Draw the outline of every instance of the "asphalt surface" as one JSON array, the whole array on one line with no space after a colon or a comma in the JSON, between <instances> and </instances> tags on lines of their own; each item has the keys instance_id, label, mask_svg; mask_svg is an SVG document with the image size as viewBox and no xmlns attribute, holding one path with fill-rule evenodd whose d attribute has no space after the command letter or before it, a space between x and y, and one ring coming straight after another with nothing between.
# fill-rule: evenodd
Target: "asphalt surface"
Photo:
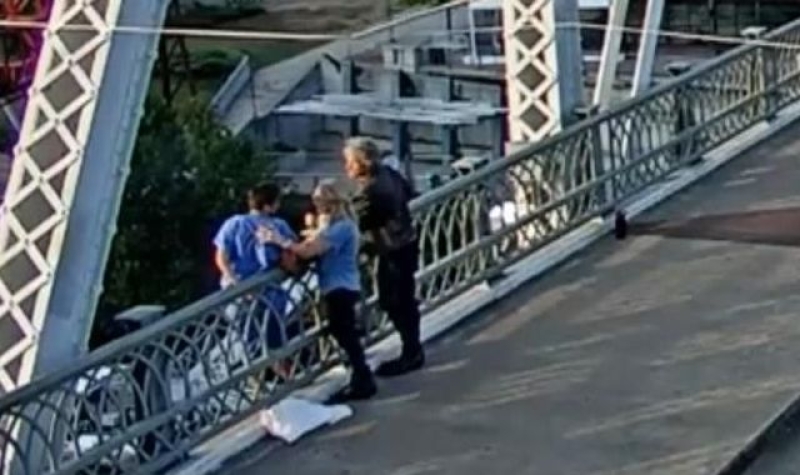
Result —
<instances>
[{"instance_id":1,"label":"asphalt surface","mask_svg":"<svg viewBox=\"0 0 800 475\"><path fill-rule=\"evenodd\" d=\"M800 294L800 161L800 125L795 125L637 221L633 236L622 242L607 238L539 281L527 285L430 348L430 363L424 371L396 381L383 381L376 401L357 405L354 419L307 437L290 447L264 441L224 467L224 475L496 475L710 474L723 465L774 412L800 392L797 368L800 357Z\"/></svg>"}]
</instances>

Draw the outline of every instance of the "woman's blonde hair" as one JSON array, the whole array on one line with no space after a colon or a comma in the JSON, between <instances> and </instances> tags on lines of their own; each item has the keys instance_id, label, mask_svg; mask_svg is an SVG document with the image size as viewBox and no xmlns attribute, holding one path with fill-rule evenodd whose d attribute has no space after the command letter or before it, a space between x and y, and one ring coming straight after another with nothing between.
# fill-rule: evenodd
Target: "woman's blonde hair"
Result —
<instances>
[{"instance_id":1,"label":"woman's blonde hair","mask_svg":"<svg viewBox=\"0 0 800 475\"><path fill-rule=\"evenodd\" d=\"M334 180L324 180L318 184L314 191L313 195L315 202L319 202L329 209L329 213L332 219L344 217L355 220L355 214L349 199L339 188Z\"/></svg>"}]
</instances>

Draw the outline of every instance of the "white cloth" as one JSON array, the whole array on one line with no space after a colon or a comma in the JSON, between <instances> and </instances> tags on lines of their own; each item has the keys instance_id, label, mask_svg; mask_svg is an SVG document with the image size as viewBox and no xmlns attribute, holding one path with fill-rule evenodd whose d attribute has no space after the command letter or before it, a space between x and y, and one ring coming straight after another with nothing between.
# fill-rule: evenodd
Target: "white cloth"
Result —
<instances>
[{"instance_id":1,"label":"white cloth","mask_svg":"<svg viewBox=\"0 0 800 475\"><path fill-rule=\"evenodd\" d=\"M272 435L290 444L295 442L304 435L322 426L335 424L352 416L354 411L347 405L326 406L306 400L288 397L274 406L260 413L260 420L263 427Z\"/></svg>"}]
</instances>

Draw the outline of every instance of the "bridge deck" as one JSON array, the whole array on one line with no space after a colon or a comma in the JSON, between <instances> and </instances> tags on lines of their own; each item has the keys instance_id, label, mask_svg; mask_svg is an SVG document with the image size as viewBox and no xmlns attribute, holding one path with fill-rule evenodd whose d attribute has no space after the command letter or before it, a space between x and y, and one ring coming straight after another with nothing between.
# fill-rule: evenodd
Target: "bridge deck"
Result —
<instances>
[{"instance_id":1,"label":"bridge deck","mask_svg":"<svg viewBox=\"0 0 800 475\"><path fill-rule=\"evenodd\" d=\"M357 406L353 420L286 448L262 444L226 466L225 473L245 475L378 475L452 474L457 475L524 474L549 475L608 474L702 474L717 470L768 417L799 391L800 325L798 318L800 271L800 211L800 127L799 123L641 219L632 237L621 243L608 238L547 277L529 285L430 348L430 364L424 372L397 381L383 382L379 400Z\"/></svg>"}]
</instances>

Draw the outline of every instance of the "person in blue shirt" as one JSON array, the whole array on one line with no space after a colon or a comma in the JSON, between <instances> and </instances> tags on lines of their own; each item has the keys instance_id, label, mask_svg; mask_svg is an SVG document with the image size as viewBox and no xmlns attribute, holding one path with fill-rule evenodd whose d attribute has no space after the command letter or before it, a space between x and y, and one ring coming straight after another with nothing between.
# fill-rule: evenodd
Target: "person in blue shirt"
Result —
<instances>
[{"instance_id":1,"label":"person in blue shirt","mask_svg":"<svg viewBox=\"0 0 800 475\"><path fill-rule=\"evenodd\" d=\"M284 238L294 240L296 236L286 221L276 216L280 203L280 189L276 184L267 183L256 186L247 192L248 213L236 215L226 220L220 228L214 239L216 249L215 262L221 274L221 286L225 288L259 273L276 267L280 260L280 250L277 246L263 244L257 241L255 233L259 226L268 226L274 229Z\"/></svg>"},{"instance_id":2,"label":"person in blue shirt","mask_svg":"<svg viewBox=\"0 0 800 475\"><path fill-rule=\"evenodd\" d=\"M352 368L350 383L345 389L331 398L328 403L337 403L371 398L377 391L372 372L366 361L365 353L360 341L356 325L356 306L360 300L361 284L359 265L359 254L360 240L359 231L348 202L337 189L333 182L325 181L318 186L311 197L323 225L303 241L298 243L281 237L279 232L265 225L259 232L261 241L276 243L303 259L315 259L320 292L327 312L329 330L347 357Z\"/></svg>"},{"instance_id":3,"label":"person in blue shirt","mask_svg":"<svg viewBox=\"0 0 800 475\"><path fill-rule=\"evenodd\" d=\"M275 183L265 183L250 189L247 193L248 213L236 215L226 220L217 233L214 239L216 249L215 262L221 275L221 287L226 288L255 275L260 272L266 272L279 267L282 250L274 244L260 243L256 237L256 230L261 226L268 226L273 229L285 239L295 241L296 236L286 221L276 216L280 203L281 190ZM287 292L278 285L267 287L257 299L258 305L237 305L231 308L235 325L247 343L249 357L256 357L258 342L262 340L260 334L266 330L268 348L272 349L282 346L292 335L287 325L285 312L288 300ZM241 310L249 310L250 319L245 315L238 315Z\"/></svg>"}]
</instances>

